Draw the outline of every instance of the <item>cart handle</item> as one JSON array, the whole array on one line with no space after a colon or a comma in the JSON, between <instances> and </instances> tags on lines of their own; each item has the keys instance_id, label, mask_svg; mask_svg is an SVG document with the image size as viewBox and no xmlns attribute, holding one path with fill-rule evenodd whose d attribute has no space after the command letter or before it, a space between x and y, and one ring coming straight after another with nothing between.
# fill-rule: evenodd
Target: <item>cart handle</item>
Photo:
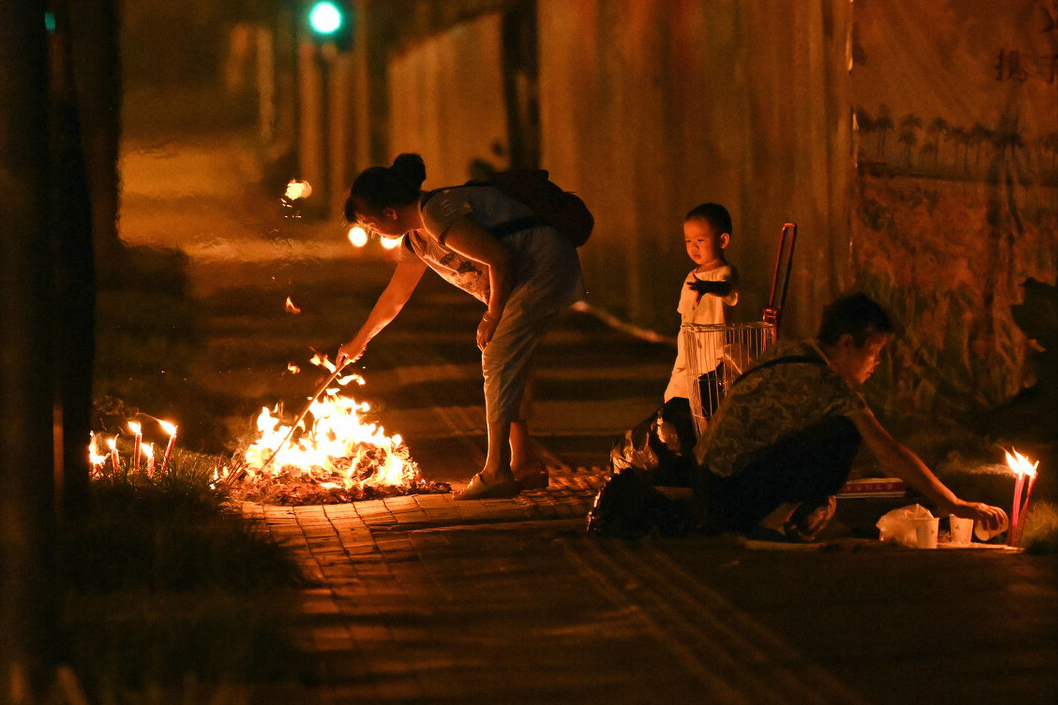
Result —
<instances>
[{"instance_id":1,"label":"cart handle","mask_svg":"<svg viewBox=\"0 0 1058 705\"><path fill-rule=\"evenodd\" d=\"M783 224L776 260L768 303L764 310L764 321L775 325L777 334L785 303L792 267L792 262L797 233L797 224L788 222ZM790 234L789 249L786 253L786 269L783 279L782 288L777 304L776 299L783 256L786 249L788 231Z\"/></svg>"}]
</instances>

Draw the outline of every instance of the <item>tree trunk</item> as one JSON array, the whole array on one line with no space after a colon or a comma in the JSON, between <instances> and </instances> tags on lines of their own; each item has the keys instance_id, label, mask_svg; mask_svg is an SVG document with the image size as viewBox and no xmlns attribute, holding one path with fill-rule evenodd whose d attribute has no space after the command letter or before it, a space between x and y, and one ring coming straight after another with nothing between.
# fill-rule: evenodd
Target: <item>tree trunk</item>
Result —
<instances>
[{"instance_id":1,"label":"tree trunk","mask_svg":"<svg viewBox=\"0 0 1058 705\"><path fill-rule=\"evenodd\" d=\"M48 179L47 108L47 48L44 24L45 8L43 0L6 0L0 3L0 331L0 495L0 702L18 702L21 698L40 699L55 664L57 610L55 568L55 517L53 499L53 403L52 327L54 306L47 229Z\"/></svg>"},{"instance_id":2,"label":"tree trunk","mask_svg":"<svg viewBox=\"0 0 1058 705\"><path fill-rule=\"evenodd\" d=\"M120 55L118 11L115 0L78 0L68 3L71 51L84 158L92 207L92 225L96 271L100 277L116 276L123 268L124 250L117 231L119 180L117 166L119 151L121 92Z\"/></svg>"},{"instance_id":3,"label":"tree trunk","mask_svg":"<svg viewBox=\"0 0 1058 705\"><path fill-rule=\"evenodd\" d=\"M93 240L92 207L87 180L75 83L68 6L66 0L56 0L51 4L55 11L57 26L51 40L51 114L50 118L51 176L50 228L55 244L59 326L58 391L62 430L62 457L60 491L66 516L75 519L86 511L90 470L86 450L90 435L94 349L95 274L93 264ZM111 184L111 190L116 191L116 184Z\"/></svg>"}]
</instances>

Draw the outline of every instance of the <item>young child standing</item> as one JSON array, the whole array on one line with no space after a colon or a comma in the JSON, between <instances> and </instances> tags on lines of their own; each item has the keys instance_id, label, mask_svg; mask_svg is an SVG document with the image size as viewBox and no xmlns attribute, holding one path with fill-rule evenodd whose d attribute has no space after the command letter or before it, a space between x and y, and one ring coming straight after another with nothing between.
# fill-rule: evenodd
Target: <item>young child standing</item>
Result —
<instances>
[{"instance_id":1,"label":"young child standing","mask_svg":"<svg viewBox=\"0 0 1058 705\"><path fill-rule=\"evenodd\" d=\"M687 254L697 267L686 276L678 307L682 324L725 324L725 306L737 305L738 272L725 260L724 251L731 241L732 221L727 209L717 203L703 203L690 211L685 218L683 228ZM675 404L689 404L693 392L692 385L698 382L689 370L689 355L684 335L679 335L677 345L677 356L664 397L666 404L677 399L684 401ZM700 358L699 369L714 376L722 376L722 345L710 341L696 351ZM703 411L708 417L712 410L710 401L714 394L703 397Z\"/></svg>"},{"instance_id":2,"label":"young child standing","mask_svg":"<svg viewBox=\"0 0 1058 705\"><path fill-rule=\"evenodd\" d=\"M660 492L655 486L690 487L695 460L692 452L698 439L690 404L695 387L720 390L723 355L722 337L703 336L696 344L697 365L692 373L687 342L680 334L677 345L677 356L664 396L664 404L649 417L621 435L610 449L610 463L613 475L596 497L588 518L588 533L635 538L656 529L663 535L677 535L686 531L690 515L679 507L677 501ZM728 211L717 203L704 203L691 210L684 219L683 230L687 254L696 266L684 280L678 307L682 323L725 324L725 307L737 304L738 273L724 258L724 250L731 241L732 222ZM701 398L704 416L711 416L720 395L707 392Z\"/></svg>"},{"instance_id":3,"label":"young child standing","mask_svg":"<svg viewBox=\"0 0 1058 705\"><path fill-rule=\"evenodd\" d=\"M697 437L691 403L694 384L711 386L709 376L722 378L722 345L697 350L699 369L707 372L700 381L690 369L686 342L681 334L678 338L676 359L664 396L664 405L644 420L618 438L611 449L610 458L615 475L627 469L655 485L687 486L693 450ZM682 323L713 324L726 322L724 307L737 304L737 271L725 260L723 252L730 242L732 226L730 215L723 206L713 203L704 203L691 210L684 219L683 229L686 251L696 266L684 280L678 307ZM702 409L708 416L712 411L707 398Z\"/></svg>"}]
</instances>

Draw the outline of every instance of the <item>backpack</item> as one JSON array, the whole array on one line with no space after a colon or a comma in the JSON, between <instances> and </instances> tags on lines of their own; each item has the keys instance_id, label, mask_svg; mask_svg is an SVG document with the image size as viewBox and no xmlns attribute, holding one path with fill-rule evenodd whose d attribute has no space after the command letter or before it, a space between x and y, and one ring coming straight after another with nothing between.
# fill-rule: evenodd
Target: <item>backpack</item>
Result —
<instances>
[{"instance_id":1,"label":"backpack","mask_svg":"<svg viewBox=\"0 0 1058 705\"><path fill-rule=\"evenodd\" d=\"M570 192L564 190L550 180L548 171L541 169L514 169L495 173L488 183L507 195L525 204L538 216L547 221L563 234L578 248L586 243L590 236L594 225L594 217L582 199Z\"/></svg>"},{"instance_id":2,"label":"backpack","mask_svg":"<svg viewBox=\"0 0 1058 705\"><path fill-rule=\"evenodd\" d=\"M513 169L495 173L488 181L472 180L462 186L493 186L506 195L528 206L534 213L535 218L522 218L500 224L490 229L495 234L501 237L519 230L538 225L540 220L554 227L578 248L588 240L594 225L594 217L581 198L570 192L565 191L551 181L547 169ZM424 204L433 194L442 189L438 189L425 196Z\"/></svg>"}]
</instances>

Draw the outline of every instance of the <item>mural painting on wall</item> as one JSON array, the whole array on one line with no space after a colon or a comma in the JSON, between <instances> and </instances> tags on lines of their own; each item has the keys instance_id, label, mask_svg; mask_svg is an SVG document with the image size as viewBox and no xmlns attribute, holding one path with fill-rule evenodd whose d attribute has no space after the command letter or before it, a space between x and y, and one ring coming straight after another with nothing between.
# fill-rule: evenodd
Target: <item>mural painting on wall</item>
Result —
<instances>
[{"instance_id":1,"label":"mural painting on wall","mask_svg":"<svg viewBox=\"0 0 1058 705\"><path fill-rule=\"evenodd\" d=\"M1026 299L1026 282L1037 282L1054 292L1058 257L1058 0L1011 0L1000 3L942 1L930 2L857 0L854 6L851 83L857 168L852 207L852 264L860 285L888 306L904 326L888 370L889 404L900 410L977 412L997 406L1036 382L1032 342L1016 322L1011 308Z\"/></svg>"}]
</instances>

